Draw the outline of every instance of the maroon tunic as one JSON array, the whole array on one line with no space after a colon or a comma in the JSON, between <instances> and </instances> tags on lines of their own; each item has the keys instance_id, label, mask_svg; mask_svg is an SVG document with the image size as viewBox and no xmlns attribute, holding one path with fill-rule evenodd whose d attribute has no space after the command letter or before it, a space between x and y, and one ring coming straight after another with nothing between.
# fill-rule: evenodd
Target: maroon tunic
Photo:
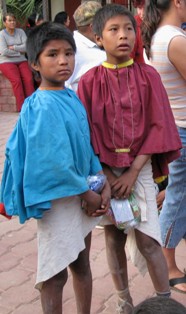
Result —
<instances>
[{"instance_id":1,"label":"maroon tunic","mask_svg":"<svg viewBox=\"0 0 186 314\"><path fill-rule=\"evenodd\" d=\"M154 68L146 64L138 64L131 61L131 65L116 69L109 68L102 65L93 68L83 75L78 86L78 94L87 111L91 132L92 143L96 154L98 154L100 161L112 167L129 167L137 155L153 154L155 177L168 174L168 163L179 157L179 150L181 147L181 143L174 120L166 92L164 88L159 75ZM124 150L130 150L129 152L121 152Z\"/></svg>"}]
</instances>

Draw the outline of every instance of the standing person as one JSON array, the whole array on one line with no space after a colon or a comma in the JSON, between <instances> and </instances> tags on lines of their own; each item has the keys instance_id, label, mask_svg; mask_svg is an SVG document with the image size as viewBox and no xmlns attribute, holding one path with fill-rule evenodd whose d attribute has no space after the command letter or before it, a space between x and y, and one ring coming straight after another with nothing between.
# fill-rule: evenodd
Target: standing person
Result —
<instances>
[{"instance_id":1,"label":"standing person","mask_svg":"<svg viewBox=\"0 0 186 314\"><path fill-rule=\"evenodd\" d=\"M54 19L55 24L56 23L59 23L67 27L69 27L70 23L70 19L67 13L68 12L62 11L58 13L57 13Z\"/></svg>"},{"instance_id":2,"label":"standing person","mask_svg":"<svg viewBox=\"0 0 186 314\"><path fill-rule=\"evenodd\" d=\"M42 14L36 13L34 13L30 15L27 20L28 22L28 24L25 30L27 37L29 33L32 28L39 25L44 22L44 20Z\"/></svg>"},{"instance_id":3,"label":"standing person","mask_svg":"<svg viewBox=\"0 0 186 314\"><path fill-rule=\"evenodd\" d=\"M133 51L132 52L131 57L137 62L144 63L145 61L143 55L143 51L144 51L142 39L141 32L141 26L143 18L143 14L144 10L145 0L133 0L132 2L134 7L137 11L137 15L134 16L134 17L136 21L136 39Z\"/></svg>"},{"instance_id":4,"label":"standing person","mask_svg":"<svg viewBox=\"0 0 186 314\"><path fill-rule=\"evenodd\" d=\"M123 5L111 5L105 6L97 12L93 21L93 29L96 35L97 44L105 49L107 56L107 61L84 74L79 83L78 94L87 111L91 130L91 136L94 149L100 160L111 187L112 196L115 200L128 198L132 190L141 210L141 221L138 226L127 235L116 227L106 216L103 222L105 233L107 257L110 270L118 296L118 313L132 314L132 299L129 292L126 254L124 249L126 242L134 236L138 248L145 260L157 295L170 296L167 266L161 247L161 240L155 191L151 163L152 159L154 175L156 177L167 173L167 163L178 157L181 145L166 93L158 73L152 67L142 63L134 63L130 57L135 41L135 20L132 14ZM163 171L155 171L156 160Z\"/></svg>"},{"instance_id":5,"label":"standing person","mask_svg":"<svg viewBox=\"0 0 186 314\"><path fill-rule=\"evenodd\" d=\"M34 87L32 73L28 65L27 60L25 56L26 48L26 41L27 37L25 33L22 29L16 27L16 19L13 13L8 13L3 16L3 21L5 28L0 33L0 70L3 74L11 83L16 100L17 107L17 111L20 111L25 98L31 95L34 91Z\"/></svg>"},{"instance_id":6,"label":"standing person","mask_svg":"<svg viewBox=\"0 0 186 314\"><path fill-rule=\"evenodd\" d=\"M101 8L101 4L95 1L86 1L79 6L76 10L73 15L77 28L74 32L74 38L77 48L75 60L75 68L73 73L69 80L67 81L66 86L72 89L76 92L77 90L79 80L83 74L87 72L91 68L102 63L102 62L106 60L106 56L105 52L99 48L95 42L95 37L92 28L92 24L93 18L96 12Z\"/></svg>"},{"instance_id":7,"label":"standing person","mask_svg":"<svg viewBox=\"0 0 186 314\"><path fill-rule=\"evenodd\" d=\"M170 164L169 169L169 181L162 210L160 216L160 222L163 245L163 250L168 266L169 272L170 286L178 291L186 293L186 275L177 267L175 256L175 251L178 244L182 238L186 238L186 212L185 208L186 204L186 162L185 164L186 146L186 70L185 66L186 50L186 34L180 27L182 23L186 20L186 1L172 0L156 1L147 1L145 10L143 30L143 36L147 54L151 63L159 73L168 95L171 107L182 143L181 157Z\"/></svg>"},{"instance_id":8,"label":"standing person","mask_svg":"<svg viewBox=\"0 0 186 314\"><path fill-rule=\"evenodd\" d=\"M48 22L34 28L28 37L27 47L28 59L31 66L41 77L41 83L36 92L25 100L18 122L6 146L6 156L5 167L2 182L2 202L4 202L6 212L10 215L18 214L22 223L32 217L37 218L38 234L38 265L36 287L41 291L41 301L44 314L62 313L62 299L63 289L68 277L67 269L68 265L72 273L78 314L90 314L92 286L92 280L89 259L89 253L91 241L91 231L95 226L100 218L96 217L105 213L108 207L110 192L107 182L100 195L90 190L87 181L87 175L103 171L97 157L96 157L90 144L89 128L85 109L73 91L66 89L63 85L73 71L76 46L71 33L67 28L57 24ZM82 209L81 203L82 199L86 204L86 210Z\"/></svg>"}]
</instances>

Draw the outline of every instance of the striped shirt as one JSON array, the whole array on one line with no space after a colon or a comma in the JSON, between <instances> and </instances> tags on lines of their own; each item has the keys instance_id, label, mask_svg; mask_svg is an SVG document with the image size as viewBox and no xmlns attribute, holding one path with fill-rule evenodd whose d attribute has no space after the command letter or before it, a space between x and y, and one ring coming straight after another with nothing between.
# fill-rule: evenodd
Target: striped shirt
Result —
<instances>
[{"instance_id":1,"label":"striped shirt","mask_svg":"<svg viewBox=\"0 0 186 314\"><path fill-rule=\"evenodd\" d=\"M184 31L177 27L169 25L167 25L159 28L154 35L152 39L151 48L151 54L152 56L150 61L152 66L156 68L160 75L163 83L167 92L172 110L175 120L177 126L181 127L186 128L186 81L180 74L176 69L169 59L168 54L168 47L172 39L177 36L184 36L186 39L186 35Z\"/></svg>"}]
</instances>

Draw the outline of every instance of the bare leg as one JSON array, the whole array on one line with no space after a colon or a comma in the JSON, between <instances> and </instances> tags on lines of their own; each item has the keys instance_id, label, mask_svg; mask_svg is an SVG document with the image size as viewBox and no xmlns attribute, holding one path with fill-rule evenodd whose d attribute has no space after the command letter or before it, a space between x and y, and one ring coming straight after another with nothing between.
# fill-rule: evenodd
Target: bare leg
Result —
<instances>
[{"instance_id":1,"label":"bare leg","mask_svg":"<svg viewBox=\"0 0 186 314\"><path fill-rule=\"evenodd\" d=\"M141 253L144 257L146 259L147 265L151 279L153 283L155 290L160 293L168 293L170 289L169 288L168 270L167 265L161 246L153 239L137 230L135 230L136 238L137 245Z\"/></svg>"},{"instance_id":2,"label":"bare leg","mask_svg":"<svg viewBox=\"0 0 186 314\"><path fill-rule=\"evenodd\" d=\"M127 314L132 313L132 307L129 305L132 305L132 299L129 292L128 287L127 260L125 250L126 236L123 232L119 230L113 225L109 225L104 227L105 231L105 235L106 249L108 263L114 284L118 294L118 303L119 307L123 307L123 310L117 312L120 313Z\"/></svg>"},{"instance_id":3,"label":"bare leg","mask_svg":"<svg viewBox=\"0 0 186 314\"><path fill-rule=\"evenodd\" d=\"M66 269L61 272L55 276L48 280L44 282L42 287L41 294L41 301L43 312L45 314L62 314L62 298L63 288L66 282L68 277L67 271Z\"/></svg>"},{"instance_id":4,"label":"bare leg","mask_svg":"<svg viewBox=\"0 0 186 314\"><path fill-rule=\"evenodd\" d=\"M90 267L89 256L91 241L91 232L85 239L86 248L80 253L76 261L69 265L71 271L73 276L73 284L76 297L77 311L78 314L90 314L91 303L92 293L92 276Z\"/></svg>"},{"instance_id":5,"label":"bare leg","mask_svg":"<svg viewBox=\"0 0 186 314\"><path fill-rule=\"evenodd\" d=\"M166 248L163 248L163 252L167 262L169 273L169 279L175 278L179 278L184 277L185 274L180 270L179 269L176 264L175 253L175 248L170 249ZM175 287L181 290L186 292L186 283L182 283L175 285Z\"/></svg>"}]
</instances>

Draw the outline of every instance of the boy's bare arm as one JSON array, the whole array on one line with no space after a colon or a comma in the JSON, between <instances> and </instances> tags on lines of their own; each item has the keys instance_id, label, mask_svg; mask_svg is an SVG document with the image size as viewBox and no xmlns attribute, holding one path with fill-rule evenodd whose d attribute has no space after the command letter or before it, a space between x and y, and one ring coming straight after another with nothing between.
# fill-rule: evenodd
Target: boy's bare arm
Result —
<instances>
[{"instance_id":1,"label":"boy's bare arm","mask_svg":"<svg viewBox=\"0 0 186 314\"><path fill-rule=\"evenodd\" d=\"M112 171L109 166L105 165L107 164L102 164L104 174L107 176L108 181L110 185L114 182L117 177Z\"/></svg>"}]
</instances>

